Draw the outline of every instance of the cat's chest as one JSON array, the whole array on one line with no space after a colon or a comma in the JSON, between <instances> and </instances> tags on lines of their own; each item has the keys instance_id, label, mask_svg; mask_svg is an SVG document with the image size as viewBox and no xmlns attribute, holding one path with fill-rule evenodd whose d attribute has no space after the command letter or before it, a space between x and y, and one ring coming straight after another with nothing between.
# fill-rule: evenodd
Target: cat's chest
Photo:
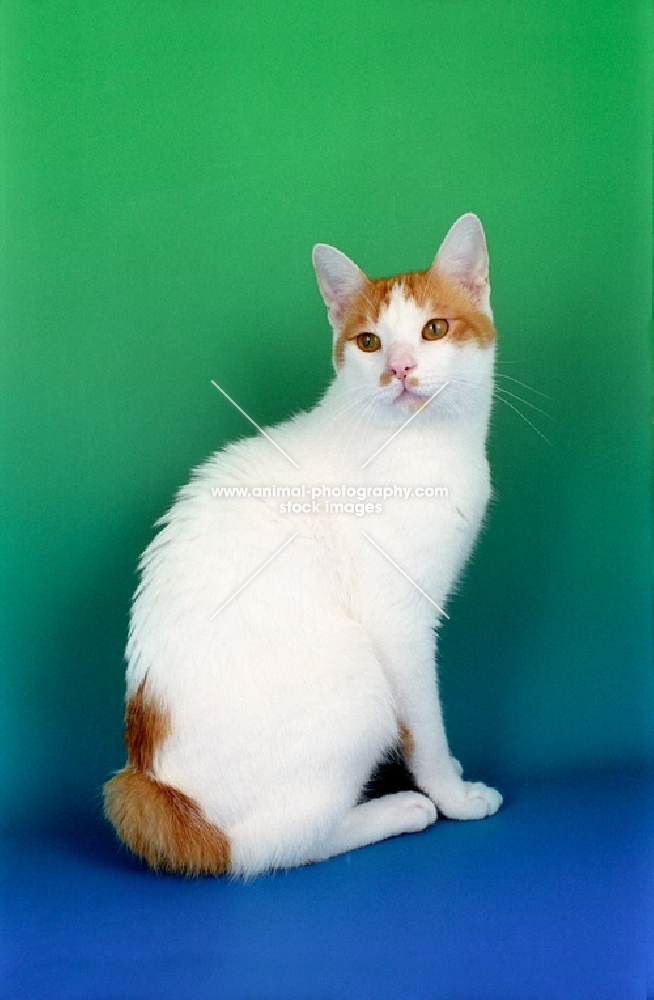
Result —
<instances>
[{"instance_id":1,"label":"cat's chest","mask_svg":"<svg viewBox=\"0 0 654 1000\"><path fill-rule=\"evenodd\" d=\"M490 496L490 480L488 464L482 448L466 450L456 444L440 441L429 451L419 451L409 439L402 448L399 441L391 443L369 462L343 461L344 455L331 467L325 463L320 470L324 482L336 484L335 492L323 499L323 512L338 547L354 562L368 561L371 545L378 546L381 559L374 558L381 572L396 563L409 567L427 583L437 567L445 579L454 579L467 558L478 532Z\"/></svg>"},{"instance_id":2,"label":"cat's chest","mask_svg":"<svg viewBox=\"0 0 654 1000\"><path fill-rule=\"evenodd\" d=\"M426 524L448 519L453 515L474 525L485 508L490 494L490 478L488 464L483 447L472 447L463 442L442 440L436 441L427 449L407 436L407 441L395 440L361 462L359 453L349 454L317 453L306 463L314 466L310 477L314 480L335 486L332 490L324 490L328 498L364 502L365 510L363 516L383 515L385 519L400 520L409 531L413 523L419 533Z\"/></svg>"}]
</instances>

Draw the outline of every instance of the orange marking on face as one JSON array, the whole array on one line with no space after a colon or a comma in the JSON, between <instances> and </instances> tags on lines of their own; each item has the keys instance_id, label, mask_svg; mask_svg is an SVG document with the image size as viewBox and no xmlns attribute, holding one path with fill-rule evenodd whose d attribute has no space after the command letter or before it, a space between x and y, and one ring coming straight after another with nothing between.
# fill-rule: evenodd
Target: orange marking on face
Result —
<instances>
[{"instance_id":1,"label":"orange marking on face","mask_svg":"<svg viewBox=\"0 0 654 1000\"><path fill-rule=\"evenodd\" d=\"M415 387L419 385L419 378L415 376L410 376L406 379L406 383L411 387Z\"/></svg>"},{"instance_id":2,"label":"orange marking on face","mask_svg":"<svg viewBox=\"0 0 654 1000\"><path fill-rule=\"evenodd\" d=\"M383 371L379 378L379 382L381 386L388 385L392 380L394 376L391 372L387 371Z\"/></svg>"},{"instance_id":3,"label":"orange marking on face","mask_svg":"<svg viewBox=\"0 0 654 1000\"><path fill-rule=\"evenodd\" d=\"M450 325L445 339L449 339L458 344L475 339L480 348L489 347L495 339L496 331L490 318L476 307L466 289L430 268L424 271L416 271L390 278L368 279L345 311L343 323L334 347L334 360L337 367L343 365L346 343L364 332L372 332L384 306L388 305L395 285L402 287L407 297L413 298L417 305L427 309L431 318L446 318Z\"/></svg>"}]
</instances>

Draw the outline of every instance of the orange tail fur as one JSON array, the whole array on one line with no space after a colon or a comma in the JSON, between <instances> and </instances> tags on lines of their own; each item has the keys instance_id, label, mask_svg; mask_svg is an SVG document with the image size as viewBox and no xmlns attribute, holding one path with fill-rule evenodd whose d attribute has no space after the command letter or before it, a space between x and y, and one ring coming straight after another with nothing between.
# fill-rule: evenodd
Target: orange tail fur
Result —
<instances>
[{"instance_id":1,"label":"orange tail fur","mask_svg":"<svg viewBox=\"0 0 654 1000\"><path fill-rule=\"evenodd\" d=\"M104 785L105 814L125 844L136 854L143 858L151 868L190 875L222 874L228 871L230 863L230 843L225 834L206 820L197 804L187 796L128 765Z\"/></svg>"},{"instance_id":2,"label":"orange tail fur","mask_svg":"<svg viewBox=\"0 0 654 1000\"><path fill-rule=\"evenodd\" d=\"M128 765L104 785L105 814L125 844L155 869L193 875L209 874L218 875L228 871L230 864L230 842L225 834L206 820L198 804L180 791L155 779L153 775L155 751L169 736L171 724L170 715L159 702L148 694L145 678L129 699L126 708L125 742L128 752Z\"/></svg>"}]
</instances>

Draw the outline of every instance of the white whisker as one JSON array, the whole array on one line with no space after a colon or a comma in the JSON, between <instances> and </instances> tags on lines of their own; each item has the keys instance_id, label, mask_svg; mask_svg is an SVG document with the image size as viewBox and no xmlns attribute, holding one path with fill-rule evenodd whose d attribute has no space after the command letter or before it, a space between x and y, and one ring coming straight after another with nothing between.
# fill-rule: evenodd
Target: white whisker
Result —
<instances>
[{"instance_id":1,"label":"white whisker","mask_svg":"<svg viewBox=\"0 0 654 1000\"><path fill-rule=\"evenodd\" d=\"M551 414L525 399L501 386L493 386L493 397L500 398L497 393L501 392L519 401L550 419L553 420L554 418ZM484 385L479 383L474 383L468 380L452 378L451 381L461 384L480 389L481 392L487 388Z\"/></svg>"},{"instance_id":2,"label":"white whisker","mask_svg":"<svg viewBox=\"0 0 654 1000\"><path fill-rule=\"evenodd\" d=\"M553 398L548 395L511 376L500 373L495 373L497 377L501 377L512 381L520 385L534 393L548 399Z\"/></svg>"},{"instance_id":3,"label":"white whisker","mask_svg":"<svg viewBox=\"0 0 654 1000\"><path fill-rule=\"evenodd\" d=\"M507 400L500 396L496 396L496 398L503 402L513 410L544 440L551 446L551 441L523 414L522 414L520 410Z\"/></svg>"},{"instance_id":4,"label":"white whisker","mask_svg":"<svg viewBox=\"0 0 654 1000\"><path fill-rule=\"evenodd\" d=\"M519 409L500 394L502 392L516 399L547 417L553 419L550 414L500 386L495 386L492 391L493 397L504 403L515 412L544 440L549 444L552 444L549 440ZM470 380L451 376L449 381L483 391L488 391L487 387L479 383L474 382Z\"/></svg>"},{"instance_id":5,"label":"white whisker","mask_svg":"<svg viewBox=\"0 0 654 1000\"><path fill-rule=\"evenodd\" d=\"M529 407L545 416L549 419L553 420L554 418L552 415L542 409L519 396L514 393L510 392L502 387L496 386L493 395L494 393L495 398L502 398L497 395L500 391L516 399Z\"/></svg>"}]
</instances>

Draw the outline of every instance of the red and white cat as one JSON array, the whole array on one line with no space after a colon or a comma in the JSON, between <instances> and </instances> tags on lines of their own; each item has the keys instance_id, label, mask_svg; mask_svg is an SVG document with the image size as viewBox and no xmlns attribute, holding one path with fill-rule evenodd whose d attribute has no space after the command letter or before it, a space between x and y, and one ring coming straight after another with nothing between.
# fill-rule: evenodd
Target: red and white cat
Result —
<instances>
[{"instance_id":1,"label":"red and white cat","mask_svg":"<svg viewBox=\"0 0 654 1000\"><path fill-rule=\"evenodd\" d=\"M465 781L448 748L436 680L436 634L446 603L474 545L491 492L485 447L493 392L495 335L490 303L486 241L478 217L468 213L453 224L430 269L374 281L337 249L316 245L312 260L334 335L335 380L315 408L213 454L193 475L161 522L162 528L142 556L127 649L126 766L104 786L106 814L125 843L155 868L182 872L244 875L312 862L403 833L422 831L441 814L456 819L478 819L494 814L503 800L495 789ZM298 493L312 483L342 488L373 498L382 486L436 486L448 496L392 497L362 516L317 504L283 504L253 488L266 484ZM395 748L401 749L418 789L362 801L362 793L374 768ZM217 496L216 487L250 488L251 496Z\"/></svg>"}]
</instances>

